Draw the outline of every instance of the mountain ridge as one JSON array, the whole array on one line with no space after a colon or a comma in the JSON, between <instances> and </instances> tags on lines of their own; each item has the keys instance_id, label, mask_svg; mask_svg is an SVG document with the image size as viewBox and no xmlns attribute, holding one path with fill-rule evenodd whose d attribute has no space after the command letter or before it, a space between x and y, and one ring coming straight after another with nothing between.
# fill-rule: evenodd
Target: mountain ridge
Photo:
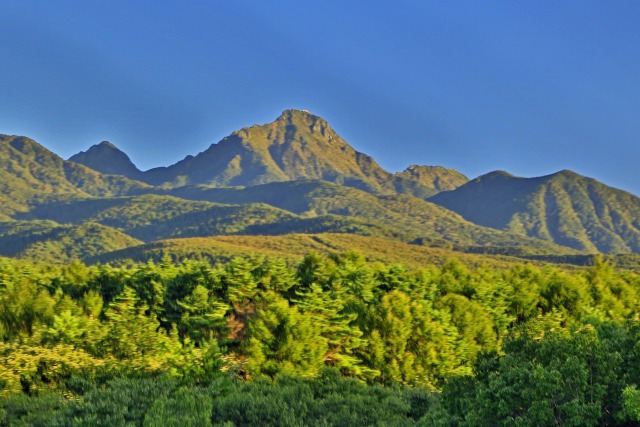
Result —
<instances>
[{"instance_id":1,"label":"mountain ridge","mask_svg":"<svg viewBox=\"0 0 640 427\"><path fill-rule=\"evenodd\" d=\"M640 199L631 193L610 187L596 180L566 169L552 174L531 178L523 178L500 172L493 172L479 177L454 190L437 194L428 200L458 213L468 220L477 224L546 240L587 252L624 253L640 251Z\"/></svg>"},{"instance_id":2,"label":"mountain ridge","mask_svg":"<svg viewBox=\"0 0 640 427\"><path fill-rule=\"evenodd\" d=\"M354 149L335 132L325 120L304 110L284 110L276 120L270 123L246 127L236 131L197 154L188 156L172 165L153 168L143 172L132 169L133 163L125 162L130 171L122 174L132 179L137 179L152 185L173 188L188 185L205 185L215 187L249 186L276 182L305 179L319 179L379 194L401 193L423 198L433 195L438 191L439 181L448 182L453 179L449 176L440 179L439 174L453 175L452 170L443 168L434 169L430 172L432 179L417 179L409 174L398 173L394 174L385 170L371 157ZM110 172L101 164L109 162L104 159L90 158L79 153L69 158L90 167L98 166L100 172ZM95 146L88 150L97 155L100 147Z\"/></svg>"}]
</instances>

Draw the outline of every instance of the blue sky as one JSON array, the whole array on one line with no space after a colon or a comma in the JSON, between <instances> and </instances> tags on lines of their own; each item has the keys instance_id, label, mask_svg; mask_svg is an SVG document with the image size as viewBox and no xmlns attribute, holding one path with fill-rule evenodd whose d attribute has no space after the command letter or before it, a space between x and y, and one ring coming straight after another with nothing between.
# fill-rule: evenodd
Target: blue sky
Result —
<instances>
[{"instance_id":1,"label":"blue sky","mask_svg":"<svg viewBox=\"0 0 640 427\"><path fill-rule=\"evenodd\" d=\"M32 1L0 2L0 56L0 133L28 135L65 158L105 139L123 149L141 169L165 165L199 152L238 128L272 121L286 108L306 109L327 119L334 129L357 149L373 156L386 170L399 171L411 164L441 165L457 169L471 177L501 168L519 176L539 176L567 168L640 195L640 2L636 1L404 1L200 1Z\"/></svg>"}]
</instances>

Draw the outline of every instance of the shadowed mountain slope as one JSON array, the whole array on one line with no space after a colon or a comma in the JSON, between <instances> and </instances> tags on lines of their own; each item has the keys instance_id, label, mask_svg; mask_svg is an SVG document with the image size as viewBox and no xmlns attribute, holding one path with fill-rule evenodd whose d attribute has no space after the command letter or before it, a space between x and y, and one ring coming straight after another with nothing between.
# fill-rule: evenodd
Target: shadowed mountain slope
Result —
<instances>
[{"instance_id":1,"label":"shadowed mountain slope","mask_svg":"<svg viewBox=\"0 0 640 427\"><path fill-rule=\"evenodd\" d=\"M268 235L334 233L376 237L416 245L454 249L471 253L529 256L576 255L591 253L640 253L640 198L568 171L537 178L519 178L498 171L472 180L451 169L414 165L395 175L383 170L373 159L353 149L322 119L305 111L287 110L272 123L240 129L198 155L188 157L172 166L140 172L124 153L106 141L65 161L29 138L0 135L0 220L5 226L0 231L0 253L15 251L10 245L24 247L15 256L40 253L29 248L45 248L65 259L76 255L71 240L82 254L109 251L108 238L122 247L168 239L230 235Z\"/></svg>"},{"instance_id":2,"label":"shadowed mountain slope","mask_svg":"<svg viewBox=\"0 0 640 427\"><path fill-rule=\"evenodd\" d=\"M337 232L381 236L391 238L400 238L405 232L400 229L394 229L363 218L328 215L303 217L282 209L262 203L253 203L234 205L185 200L169 196L144 195L142 196L99 199L95 198L55 201L36 206L28 213L17 216L24 220L46 220L75 225L91 222L114 228L135 238L147 242L151 242L159 239L243 234L266 235L301 233Z\"/></svg>"},{"instance_id":3,"label":"shadowed mountain slope","mask_svg":"<svg viewBox=\"0 0 640 427\"><path fill-rule=\"evenodd\" d=\"M640 252L640 199L632 194L605 185L593 179L566 170L551 175L535 178L520 178L500 171L481 176L454 190L438 194L429 200L458 213L474 223L519 234L538 238L583 251L591 252L616 253Z\"/></svg>"},{"instance_id":4,"label":"shadowed mountain slope","mask_svg":"<svg viewBox=\"0 0 640 427\"><path fill-rule=\"evenodd\" d=\"M108 141L104 141L99 144L94 145L87 150L76 154L68 159L69 161L82 164L92 169L105 174L110 174L123 175L132 179L136 179L140 176L140 171L133 163L128 156L114 145Z\"/></svg>"},{"instance_id":5,"label":"shadowed mountain slope","mask_svg":"<svg viewBox=\"0 0 640 427\"><path fill-rule=\"evenodd\" d=\"M54 263L64 263L76 259L82 259L144 243L112 228L90 222L79 225L61 225L51 221L11 221L9 222L0 222L0 256L30 259Z\"/></svg>"}]
</instances>

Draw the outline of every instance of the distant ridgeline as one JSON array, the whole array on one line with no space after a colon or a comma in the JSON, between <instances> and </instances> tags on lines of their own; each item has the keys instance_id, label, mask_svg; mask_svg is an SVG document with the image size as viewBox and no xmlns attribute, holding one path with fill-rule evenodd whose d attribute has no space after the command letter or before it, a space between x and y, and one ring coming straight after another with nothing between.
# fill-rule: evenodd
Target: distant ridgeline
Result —
<instances>
[{"instance_id":1,"label":"distant ridgeline","mask_svg":"<svg viewBox=\"0 0 640 427\"><path fill-rule=\"evenodd\" d=\"M408 262L419 265L437 254L439 259L464 256L469 263L553 262L588 265L591 254L627 255L617 258L629 268L635 268L640 250L640 198L569 171L538 178L517 178L505 172L493 172L470 181L457 171L437 166L412 165L402 172L393 174L381 168L374 159L353 149L321 118L305 111L287 110L272 123L248 127L235 132L195 156L190 156L170 166L140 171L125 153L106 141L64 160L27 137L0 135L0 256L64 263L78 258L90 262L122 262L179 250L180 258L199 256L214 260L240 254L262 253L301 258L309 250L327 253L345 248L339 236L350 235L369 259L392 259L395 255L384 246L393 246ZM222 243L223 236L236 237Z\"/></svg>"}]
</instances>

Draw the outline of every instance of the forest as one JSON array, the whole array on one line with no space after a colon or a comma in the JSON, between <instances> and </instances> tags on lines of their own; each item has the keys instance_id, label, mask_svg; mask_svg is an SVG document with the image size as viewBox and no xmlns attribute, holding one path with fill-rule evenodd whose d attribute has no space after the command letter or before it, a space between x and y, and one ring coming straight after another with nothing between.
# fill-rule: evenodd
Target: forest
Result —
<instances>
[{"instance_id":1,"label":"forest","mask_svg":"<svg viewBox=\"0 0 640 427\"><path fill-rule=\"evenodd\" d=\"M572 270L523 264L472 268L455 259L418 269L372 262L355 252L324 256L312 252L297 262L261 257L238 257L215 265L199 261L131 263L120 267L74 263L62 266L8 259L0 260L0 425L292 425L638 425L640 418L640 321L640 275L596 257L592 266Z\"/></svg>"}]
</instances>

